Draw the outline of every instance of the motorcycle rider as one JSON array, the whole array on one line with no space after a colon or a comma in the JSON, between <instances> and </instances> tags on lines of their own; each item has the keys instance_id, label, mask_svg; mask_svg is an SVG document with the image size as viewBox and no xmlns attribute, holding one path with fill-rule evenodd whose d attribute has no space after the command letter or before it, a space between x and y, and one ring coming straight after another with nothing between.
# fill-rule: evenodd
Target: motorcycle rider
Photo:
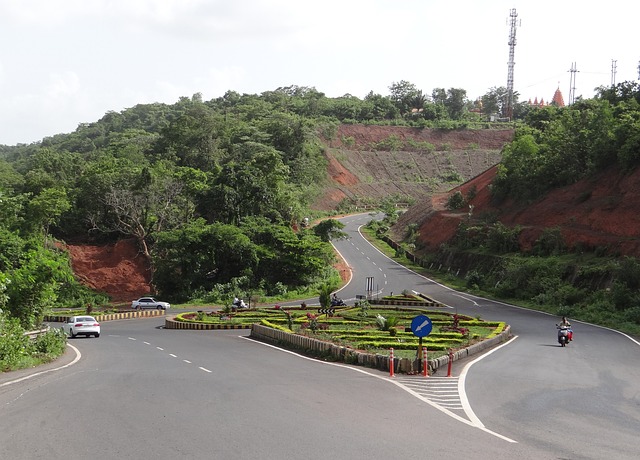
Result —
<instances>
[{"instance_id":1,"label":"motorcycle rider","mask_svg":"<svg viewBox=\"0 0 640 460\"><path fill-rule=\"evenodd\" d=\"M571 328L571 324L565 316L563 316L561 321L558 325L559 328L563 328L567 330L567 337L569 341L572 341L572 338L573 332Z\"/></svg>"}]
</instances>

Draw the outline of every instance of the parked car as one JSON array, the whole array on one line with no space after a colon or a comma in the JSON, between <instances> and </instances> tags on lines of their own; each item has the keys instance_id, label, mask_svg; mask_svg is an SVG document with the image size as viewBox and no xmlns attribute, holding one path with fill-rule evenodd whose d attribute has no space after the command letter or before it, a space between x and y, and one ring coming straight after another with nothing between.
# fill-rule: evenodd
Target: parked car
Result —
<instances>
[{"instance_id":1,"label":"parked car","mask_svg":"<svg viewBox=\"0 0 640 460\"><path fill-rule=\"evenodd\" d=\"M143 297L139 299L132 302L131 307L134 309L160 309L165 310L170 308L170 304L168 302L158 301L152 297Z\"/></svg>"},{"instance_id":2,"label":"parked car","mask_svg":"<svg viewBox=\"0 0 640 460\"><path fill-rule=\"evenodd\" d=\"M72 316L63 324L62 329L69 337L73 338L79 335L100 337L100 324L93 316Z\"/></svg>"}]
</instances>

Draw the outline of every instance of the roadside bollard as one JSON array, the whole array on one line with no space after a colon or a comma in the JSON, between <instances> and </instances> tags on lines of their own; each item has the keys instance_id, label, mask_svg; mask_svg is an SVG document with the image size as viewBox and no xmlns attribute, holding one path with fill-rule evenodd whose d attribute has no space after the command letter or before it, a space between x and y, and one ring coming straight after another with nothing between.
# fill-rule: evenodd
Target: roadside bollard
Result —
<instances>
[{"instance_id":1,"label":"roadside bollard","mask_svg":"<svg viewBox=\"0 0 640 460\"><path fill-rule=\"evenodd\" d=\"M389 370L390 368L390 377L394 377L394 349L390 347Z\"/></svg>"},{"instance_id":2,"label":"roadside bollard","mask_svg":"<svg viewBox=\"0 0 640 460\"><path fill-rule=\"evenodd\" d=\"M424 377L428 377L428 368L427 351L427 347L423 347L423 375Z\"/></svg>"},{"instance_id":3,"label":"roadside bollard","mask_svg":"<svg viewBox=\"0 0 640 460\"><path fill-rule=\"evenodd\" d=\"M452 368L453 356L453 352L450 348L449 353L448 372L447 378L448 377L452 377Z\"/></svg>"}]
</instances>

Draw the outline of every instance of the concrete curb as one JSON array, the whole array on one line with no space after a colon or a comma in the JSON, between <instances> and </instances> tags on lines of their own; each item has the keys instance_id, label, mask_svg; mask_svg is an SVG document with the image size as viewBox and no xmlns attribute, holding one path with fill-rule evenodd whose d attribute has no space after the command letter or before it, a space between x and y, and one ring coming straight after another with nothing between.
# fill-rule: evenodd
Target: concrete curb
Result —
<instances>
[{"instance_id":1,"label":"concrete curb","mask_svg":"<svg viewBox=\"0 0 640 460\"><path fill-rule=\"evenodd\" d=\"M138 318L145 317L152 317L165 316L166 312L163 310L144 310L140 311L136 311L107 314L97 314L91 313L86 315L93 316L99 321L103 322L117 320ZM75 315L52 315L44 317L44 321L51 322L66 322L69 317Z\"/></svg>"},{"instance_id":2,"label":"concrete curb","mask_svg":"<svg viewBox=\"0 0 640 460\"><path fill-rule=\"evenodd\" d=\"M251 329L253 325L251 324L222 324L200 323L195 323L179 321L175 320L176 316L174 316L165 318L165 329L195 330L222 330L245 329Z\"/></svg>"}]
</instances>

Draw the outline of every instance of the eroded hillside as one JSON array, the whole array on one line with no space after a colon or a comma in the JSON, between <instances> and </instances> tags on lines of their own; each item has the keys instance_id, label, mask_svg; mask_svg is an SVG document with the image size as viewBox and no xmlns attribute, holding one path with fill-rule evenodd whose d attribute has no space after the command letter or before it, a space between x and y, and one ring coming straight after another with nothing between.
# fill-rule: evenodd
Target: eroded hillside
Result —
<instances>
[{"instance_id":1,"label":"eroded hillside","mask_svg":"<svg viewBox=\"0 0 640 460\"><path fill-rule=\"evenodd\" d=\"M640 168L628 174L614 167L573 185L555 189L539 200L526 206L511 202L501 203L499 207L492 205L490 198L490 185L496 173L495 167L446 194L439 194L423 201L404 214L393 231L393 238L399 240L403 238L407 224L418 223L423 251L435 251L445 242L453 237L461 221L481 222L489 215L508 226L522 226L519 241L522 250L529 250L545 229L559 228L565 242L569 247L590 250L600 249L612 254L640 257L640 212L638 208L640 201ZM470 216L468 206L455 212L446 208L447 196L459 189L465 197L473 188L476 194L468 203L474 207Z\"/></svg>"},{"instance_id":2,"label":"eroded hillside","mask_svg":"<svg viewBox=\"0 0 640 460\"><path fill-rule=\"evenodd\" d=\"M335 139L328 142L327 154L329 165L328 171L331 181L322 197L314 204L314 208L324 210L334 209L344 200L350 203L361 205L379 203L381 198L391 196L400 201L405 197L411 197L417 202L425 199L435 192L443 192L481 173L499 162L501 149L513 136L513 130L441 130L386 126L341 125Z\"/></svg>"}]
</instances>

